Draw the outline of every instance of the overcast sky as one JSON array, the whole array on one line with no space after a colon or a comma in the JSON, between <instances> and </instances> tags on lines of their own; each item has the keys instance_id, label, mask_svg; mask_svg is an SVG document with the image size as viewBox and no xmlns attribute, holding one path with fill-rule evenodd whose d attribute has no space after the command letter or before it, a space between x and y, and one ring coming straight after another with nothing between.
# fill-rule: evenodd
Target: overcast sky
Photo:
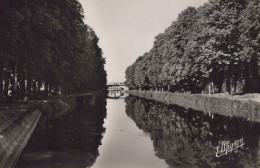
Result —
<instances>
[{"instance_id":1,"label":"overcast sky","mask_svg":"<svg viewBox=\"0 0 260 168\"><path fill-rule=\"evenodd\" d=\"M102 48L106 62L106 68L108 75L108 82L121 82L125 81L125 69L134 62L138 56L140 56L151 49L153 45L154 37L165 30L177 17L179 13L189 6L198 7L208 0L79 0L83 7L85 15L85 21L89 26L93 28L100 40L98 45Z\"/></svg>"}]
</instances>

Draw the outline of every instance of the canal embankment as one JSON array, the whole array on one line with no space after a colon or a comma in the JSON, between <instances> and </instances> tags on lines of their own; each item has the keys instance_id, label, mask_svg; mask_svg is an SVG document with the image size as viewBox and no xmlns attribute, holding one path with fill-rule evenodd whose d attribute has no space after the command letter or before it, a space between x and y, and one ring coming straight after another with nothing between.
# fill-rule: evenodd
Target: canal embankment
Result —
<instances>
[{"instance_id":1,"label":"canal embankment","mask_svg":"<svg viewBox=\"0 0 260 168\"><path fill-rule=\"evenodd\" d=\"M29 103L31 104L22 105L12 108L0 111L0 117L1 121L0 124L0 168L9 168L14 167L22 151L26 145L32 134L42 114L47 114L48 118L58 117L64 113L69 107L68 102L74 101L70 98L63 99L59 98L60 99L39 102Z\"/></svg>"},{"instance_id":2,"label":"canal embankment","mask_svg":"<svg viewBox=\"0 0 260 168\"><path fill-rule=\"evenodd\" d=\"M196 94L175 93L165 92L143 91L129 90L128 89L127 93L133 96L161 102L167 105L176 105L181 106L185 108L190 108L194 110L207 112L208 113L214 113L227 116L231 116L242 117L255 122L260 122L260 103L256 97L255 99L253 95L247 97L245 96L224 96Z\"/></svg>"},{"instance_id":3,"label":"canal embankment","mask_svg":"<svg viewBox=\"0 0 260 168\"><path fill-rule=\"evenodd\" d=\"M32 112L27 114L20 120L13 124L9 127L3 131L1 132L0 147L0 161L1 159L0 166L2 168L7 168L14 167L15 164L21 153L23 149L27 143L34 130L41 115L41 113L39 110L35 110Z\"/></svg>"},{"instance_id":4,"label":"canal embankment","mask_svg":"<svg viewBox=\"0 0 260 168\"><path fill-rule=\"evenodd\" d=\"M78 95L74 95L72 96L65 96L53 97L47 100L38 101L38 102L27 103L8 108L1 108L0 113L0 168L9 168L14 167L20 155L30 138L38 122L45 122L52 119L58 118L67 113L77 105L77 101ZM79 96L87 97L83 100L90 104L95 104L95 96L92 94L83 94ZM45 116L41 120L40 119L41 116Z\"/></svg>"}]
</instances>

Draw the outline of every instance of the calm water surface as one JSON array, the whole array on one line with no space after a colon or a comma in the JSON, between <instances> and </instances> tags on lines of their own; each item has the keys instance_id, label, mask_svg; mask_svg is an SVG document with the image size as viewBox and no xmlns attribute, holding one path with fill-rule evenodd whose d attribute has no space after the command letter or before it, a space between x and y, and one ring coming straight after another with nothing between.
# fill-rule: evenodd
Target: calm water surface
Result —
<instances>
[{"instance_id":1,"label":"calm water surface","mask_svg":"<svg viewBox=\"0 0 260 168\"><path fill-rule=\"evenodd\" d=\"M106 128L106 132L102 140L102 144L99 149L100 155L93 166L95 168L101 168L105 167L110 168L143 168L141 167L148 168L162 168L167 166L164 160L159 158L155 156L155 154L152 141L148 133L137 127L135 122L130 118L127 115L125 111L125 104L124 99L107 99L107 117L105 120L104 127Z\"/></svg>"},{"instance_id":2,"label":"calm water surface","mask_svg":"<svg viewBox=\"0 0 260 168\"><path fill-rule=\"evenodd\" d=\"M249 168L260 167L260 125L256 123L252 123L242 119L227 117L189 110L176 106L167 106L162 104L133 97L128 97L124 99L98 99L95 105L84 103L84 98L78 98L75 108L59 118L54 118L47 115L43 115L33 135L29 141L16 166L18 168L84 168L88 167L97 168L166 168L171 167L190 168L194 167L198 168L219 167L244 167ZM216 151L216 147L220 145L222 141L232 141L230 142L243 138L245 145L219 158L215 157Z\"/></svg>"}]
</instances>

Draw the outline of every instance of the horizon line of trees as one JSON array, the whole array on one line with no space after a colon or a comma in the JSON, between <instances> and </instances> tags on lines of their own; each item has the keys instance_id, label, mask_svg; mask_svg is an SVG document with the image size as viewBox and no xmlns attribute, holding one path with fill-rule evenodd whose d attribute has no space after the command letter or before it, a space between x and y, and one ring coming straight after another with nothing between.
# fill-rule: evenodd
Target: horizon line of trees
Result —
<instances>
[{"instance_id":1,"label":"horizon line of trees","mask_svg":"<svg viewBox=\"0 0 260 168\"><path fill-rule=\"evenodd\" d=\"M211 88L208 92L228 92L231 94L260 92L260 10L260 5L259 0L211 0L197 9L193 7L189 7L179 14L178 18L162 33L156 36L153 47L150 51L141 56L130 66L126 70L126 86L131 89L152 90L162 90L197 93L201 93Z\"/></svg>"},{"instance_id":2,"label":"horizon line of trees","mask_svg":"<svg viewBox=\"0 0 260 168\"><path fill-rule=\"evenodd\" d=\"M35 98L39 95L45 95L61 93L62 94L69 94L104 89L106 84L106 72L104 69L105 60L102 55L102 51L98 44L99 39L91 28L83 22L84 17L82 7L78 0L39 0L35 1L25 0L2 0L0 4L0 23L1 21L0 31L0 101L10 99L22 100L26 97L31 98Z\"/></svg>"}]
</instances>

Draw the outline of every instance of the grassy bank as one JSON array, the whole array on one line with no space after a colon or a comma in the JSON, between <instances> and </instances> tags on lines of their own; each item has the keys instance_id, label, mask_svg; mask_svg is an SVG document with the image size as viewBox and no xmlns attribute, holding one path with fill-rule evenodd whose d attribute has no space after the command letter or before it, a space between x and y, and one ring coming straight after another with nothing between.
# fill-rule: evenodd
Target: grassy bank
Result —
<instances>
[{"instance_id":1,"label":"grassy bank","mask_svg":"<svg viewBox=\"0 0 260 168\"><path fill-rule=\"evenodd\" d=\"M65 96L64 95L54 96L48 97L48 99L39 101L35 100L27 101L28 102L17 103L5 104L5 106L0 106L0 133L11 125L14 124L28 113L29 113L37 109L42 113L50 115L53 118L58 117L64 113L67 109L72 108L76 105L76 97L80 96L84 96L86 97L86 101L89 101L89 103L95 103L95 97L98 96L106 96L104 92L98 92L100 91L94 92L95 91L92 92L79 94L75 95Z\"/></svg>"},{"instance_id":2,"label":"grassy bank","mask_svg":"<svg viewBox=\"0 0 260 168\"><path fill-rule=\"evenodd\" d=\"M130 90L126 92L131 95L147 99L152 100L158 101L168 105L178 105L187 108L192 108L192 109L206 112L215 113L227 116L234 116L246 118L251 121L255 121L260 122L260 101L254 101L254 98L251 97L253 96L231 97L220 95L215 96L196 94L188 94L176 93L162 92L142 91L138 91Z\"/></svg>"}]
</instances>

